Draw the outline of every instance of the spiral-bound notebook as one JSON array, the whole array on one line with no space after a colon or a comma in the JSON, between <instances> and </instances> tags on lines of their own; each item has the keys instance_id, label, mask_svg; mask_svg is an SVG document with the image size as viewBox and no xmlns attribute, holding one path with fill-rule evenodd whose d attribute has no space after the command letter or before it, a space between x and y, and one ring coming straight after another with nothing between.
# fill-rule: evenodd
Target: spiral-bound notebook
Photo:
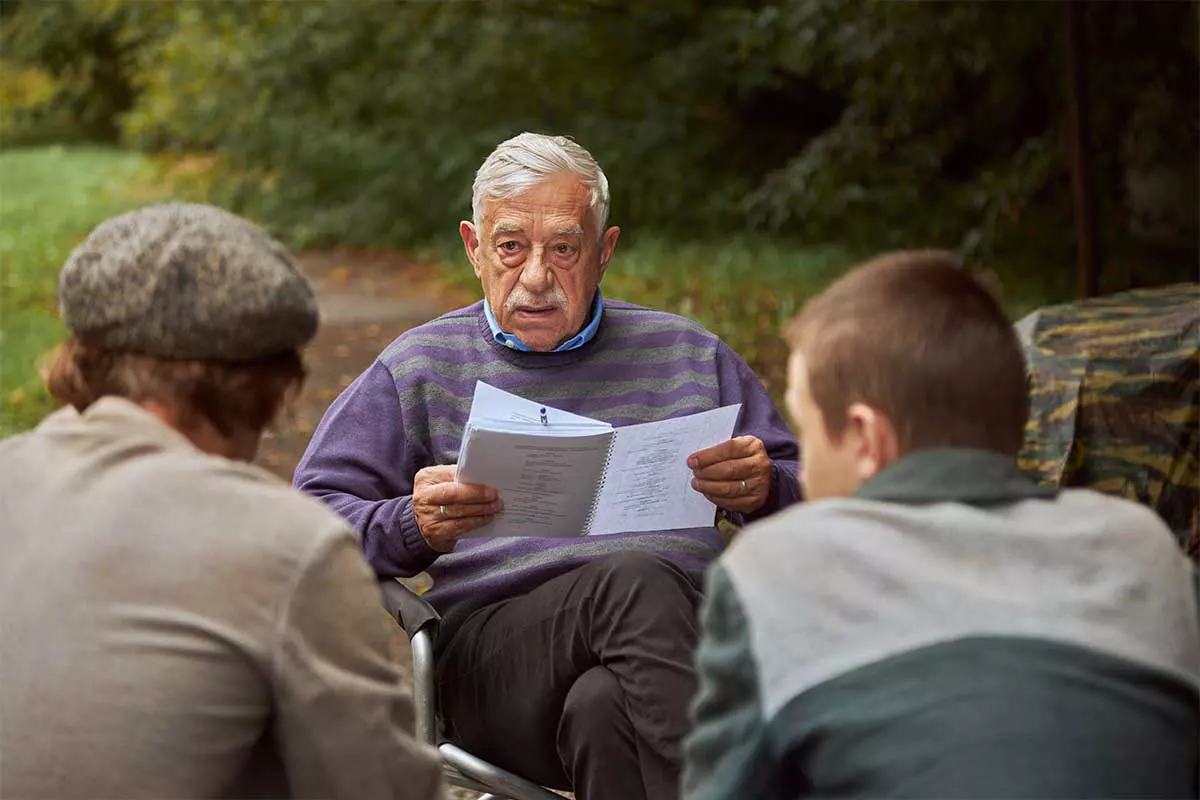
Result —
<instances>
[{"instance_id":1,"label":"spiral-bound notebook","mask_svg":"<svg viewBox=\"0 0 1200 800\"><path fill-rule=\"evenodd\" d=\"M473 417L465 427L457 471L458 481L493 486L499 491L505 507L491 523L466 535L473 537L529 536L564 537L713 526L716 507L690 486L692 474L685 461L690 454L731 438L741 406L734 405L671 419L616 428L601 427L605 424L579 418L557 424Z\"/></svg>"}]
</instances>

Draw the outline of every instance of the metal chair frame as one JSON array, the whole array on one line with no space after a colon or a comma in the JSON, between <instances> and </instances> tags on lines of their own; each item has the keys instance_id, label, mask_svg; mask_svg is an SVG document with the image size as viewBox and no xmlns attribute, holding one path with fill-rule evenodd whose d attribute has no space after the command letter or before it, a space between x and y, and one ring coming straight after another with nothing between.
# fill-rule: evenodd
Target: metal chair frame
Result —
<instances>
[{"instance_id":1,"label":"metal chair frame","mask_svg":"<svg viewBox=\"0 0 1200 800\"><path fill-rule=\"evenodd\" d=\"M502 769L449 742L441 740L435 688L434 642L440 622L440 616L432 606L395 579L384 579L380 585L386 609L410 638L413 666L415 733L417 739L436 748L443 762L443 775L451 785L485 793L479 800L563 800L562 796L526 779Z\"/></svg>"}]
</instances>

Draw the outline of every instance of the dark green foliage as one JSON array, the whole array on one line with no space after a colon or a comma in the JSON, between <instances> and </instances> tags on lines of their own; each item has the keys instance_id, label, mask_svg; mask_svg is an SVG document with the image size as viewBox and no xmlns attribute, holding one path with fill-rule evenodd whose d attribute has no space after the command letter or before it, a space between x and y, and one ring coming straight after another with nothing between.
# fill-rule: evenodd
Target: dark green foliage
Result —
<instances>
[{"instance_id":1,"label":"dark green foliage","mask_svg":"<svg viewBox=\"0 0 1200 800\"><path fill-rule=\"evenodd\" d=\"M100 8L74 3L42 2L35 0L6 0L0 7L0 48L6 74L16 65L33 66L53 80L53 92L34 103L6 102L0 135L5 146L55 141L115 142L119 136L118 117L135 102L130 72L134 49L125 38L132 15L120 8L104 14Z\"/></svg>"},{"instance_id":2,"label":"dark green foliage","mask_svg":"<svg viewBox=\"0 0 1200 800\"><path fill-rule=\"evenodd\" d=\"M96 74L78 66L59 67L64 35L90 58L116 63L112 87L132 79L132 110L114 89L105 102L130 143L153 151L214 153L218 158L207 183L214 200L259 216L295 243L411 244L441 232L469 213L469 186L478 163L499 140L525 129L569 133L594 152L613 182L613 222L690 238L756 230L848 244L855 248L923 244L955 247L988 261L1050 263L1067 276L1073 241L1066 125L1064 16L1061 3L953 3L787 0L777 3L609 0L546 2L262 2L146 3L135 0L83 0L70 6L67 26L46 28L47 6L26 1L4 17L4 39L26 41L7 57L47 66L58 75ZM1148 237L1176 248L1173 264L1195 263L1199 79L1196 3L1088 3L1083 9L1094 110L1095 171L1106 252L1121 252L1145 216L1166 213L1176 228ZM115 61L90 35L96 29L117 45ZM1143 177L1155 191L1135 193L1129 184Z\"/></svg>"}]
</instances>

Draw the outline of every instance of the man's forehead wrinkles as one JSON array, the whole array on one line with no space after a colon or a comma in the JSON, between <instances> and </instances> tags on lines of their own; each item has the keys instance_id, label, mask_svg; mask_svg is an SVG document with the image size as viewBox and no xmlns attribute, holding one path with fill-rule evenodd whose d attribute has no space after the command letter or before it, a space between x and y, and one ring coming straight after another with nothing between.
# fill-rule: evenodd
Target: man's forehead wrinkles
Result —
<instances>
[{"instance_id":1,"label":"man's forehead wrinkles","mask_svg":"<svg viewBox=\"0 0 1200 800\"><path fill-rule=\"evenodd\" d=\"M581 237L586 235L587 228L574 214L567 214L547 213L549 214L528 215L532 217L522 220L513 215L505 214L496 219L491 228L491 236L519 234L533 236L570 236Z\"/></svg>"}]
</instances>

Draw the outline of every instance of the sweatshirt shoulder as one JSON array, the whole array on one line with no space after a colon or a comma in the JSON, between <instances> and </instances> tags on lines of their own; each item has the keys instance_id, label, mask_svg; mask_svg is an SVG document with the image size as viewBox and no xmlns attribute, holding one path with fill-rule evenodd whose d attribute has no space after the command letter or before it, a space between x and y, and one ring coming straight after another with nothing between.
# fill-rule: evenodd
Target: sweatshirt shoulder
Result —
<instances>
[{"instance_id":1,"label":"sweatshirt shoulder","mask_svg":"<svg viewBox=\"0 0 1200 800\"><path fill-rule=\"evenodd\" d=\"M860 515L870 503L840 498L802 502L792 506L744 529L733 541L720 558L720 562L734 584L749 576L766 573L786 576L792 573L798 560L805 561L835 555L850 536L854 537L856 528L875 528Z\"/></svg>"}]
</instances>

